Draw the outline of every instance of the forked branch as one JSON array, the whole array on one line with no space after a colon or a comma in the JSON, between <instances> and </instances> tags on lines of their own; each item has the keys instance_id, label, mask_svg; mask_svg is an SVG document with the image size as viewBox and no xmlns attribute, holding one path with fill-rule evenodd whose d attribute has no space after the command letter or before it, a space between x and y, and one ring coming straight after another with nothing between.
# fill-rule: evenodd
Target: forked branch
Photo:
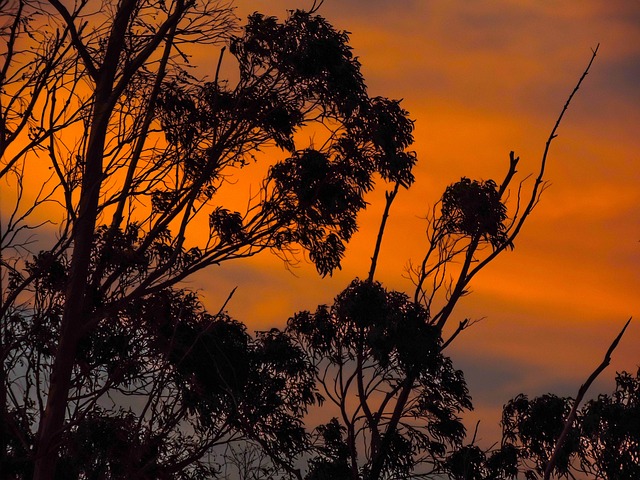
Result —
<instances>
[{"instance_id":1,"label":"forked branch","mask_svg":"<svg viewBox=\"0 0 640 480\"><path fill-rule=\"evenodd\" d=\"M539 168L531 193L518 219L518 210L513 218L512 223L506 231L503 239L493 245L493 251L480 260L475 254L479 251L480 244L483 240L480 236L470 237L469 244L464 250L465 259L456 280L451 285L455 285L442 309L433 317L433 321L439 328L443 329L460 298L466 294L468 285L476 274L492 261L507 248L512 248L516 238L537 204L545 188L546 182L544 177L551 144L557 136L557 131L568 108L590 70L598 51L598 45L592 52L591 58L577 83L568 97L546 141ZM517 171L519 157L515 156L514 152L510 152L509 161L509 168L503 181L498 188L498 193L501 201ZM418 298L420 289L425 279L421 277L427 274L424 267L418 276L416 299ZM423 261L423 266L427 263L429 257L436 249L436 244L432 242L432 247ZM446 268L448 261L440 265L436 263L436 268Z\"/></svg>"},{"instance_id":2,"label":"forked branch","mask_svg":"<svg viewBox=\"0 0 640 480\"><path fill-rule=\"evenodd\" d=\"M545 184L544 175L545 171L551 144L557 136L557 131L568 108L589 72L597 54L599 48L599 44L592 51L592 55L588 64L565 103L547 139L541 161L540 165L540 169L536 178L530 198L519 220L515 225L508 238L500 247L495 249L489 256L478 264L469 274L469 280L479 271L490 262L502 251L510 245L512 245L527 219L537 204ZM510 154L510 171L500 188L500 192L504 193L512 177L511 170L515 171L519 158Z\"/></svg>"}]
</instances>

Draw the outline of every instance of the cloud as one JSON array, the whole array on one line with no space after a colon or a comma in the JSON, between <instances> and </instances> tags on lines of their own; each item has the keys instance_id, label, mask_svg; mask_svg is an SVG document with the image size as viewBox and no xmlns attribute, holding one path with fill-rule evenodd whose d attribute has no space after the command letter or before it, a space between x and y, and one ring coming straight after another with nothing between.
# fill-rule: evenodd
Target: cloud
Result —
<instances>
[{"instance_id":1,"label":"cloud","mask_svg":"<svg viewBox=\"0 0 640 480\"><path fill-rule=\"evenodd\" d=\"M510 150L521 156L520 179L535 171L551 128L598 42L601 48L592 69L568 111L550 151L547 173L552 184L516 244L516 249L489 266L472 284L473 293L462 300L453 320L487 317L465 333L450 348L456 366L465 371L477 409L468 419L482 419L481 434L489 444L497 439L501 405L517 393L573 395L601 357L627 316L639 314L640 222L638 215L640 92L640 2L591 0L567 2L516 1L451 1L371 2L326 0L320 13L336 26L350 31L355 55L359 56L370 93L405 99L403 104L416 120L415 147L419 157L414 187L400 193L393 205L376 277L388 287L412 291L411 283L402 278L408 259L419 260L424 251L424 217L446 186L462 177L502 179ZM343 269L332 279L319 280L308 264L297 271L299 279L286 272L279 261L267 255L202 274L207 300L217 306L232 286L241 285L228 308L255 330L282 324L293 312L329 302L353 277L366 275L384 201L382 184L368 199L373 204L360 218L361 229L349 246ZM640 328L633 323L609 366L590 394L612 390L615 370L634 370L640 361L636 348L640 340ZM291 3L281 0L240 5L243 10L260 10L283 18ZM298 2L294 6L310 6L311 2Z\"/></svg>"},{"instance_id":2,"label":"cloud","mask_svg":"<svg viewBox=\"0 0 640 480\"><path fill-rule=\"evenodd\" d=\"M382 0L327 0L319 12L338 28L350 31L354 53L360 58L370 94L402 98L416 124L414 147L419 157L414 187L400 193L393 204L376 277L388 287L412 291L412 284L402 277L408 260L419 261L425 250L424 218L447 185L463 177L502 179L511 149L521 157L520 178L535 172L551 127L590 57L591 49L600 41L600 51L593 68L571 106L551 148L547 172L552 184L516 244L516 249L492 264L473 282L471 295L463 299L453 321L465 318L488 318L463 334L450 349L456 365L466 372L476 403L478 417L497 426L500 405L519 392L571 394L600 359L609 342L629 315L639 316L640 220L638 216L640 171L640 88L640 1L592 0L566 2L441 0L393 2ZM226 308L232 316L247 323L249 331L281 327L294 312L330 302L355 276L366 276L384 204L384 185L367 197L372 206L360 216L360 230L349 246L342 270L330 278L320 279L311 265L303 260L293 276L278 258L266 252L254 258L205 269L184 284L201 292L208 310L218 311L234 287L239 287ZM243 209L264 173L265 161L242 171L238 183L228 183L213 200L228 208ZM640 327L633 324L594 393L611 387L615 370L632 370L639 362ZM242 19L255 10L283 18L287 9L312 6L312 1L266 0L238 3L237 13ZM213 69L220 50L197 53ZM194 235L207 236L208 226L192 224ZM266 152L269 162L277 158L272 150Z\"/></svg>"}]
</instances>

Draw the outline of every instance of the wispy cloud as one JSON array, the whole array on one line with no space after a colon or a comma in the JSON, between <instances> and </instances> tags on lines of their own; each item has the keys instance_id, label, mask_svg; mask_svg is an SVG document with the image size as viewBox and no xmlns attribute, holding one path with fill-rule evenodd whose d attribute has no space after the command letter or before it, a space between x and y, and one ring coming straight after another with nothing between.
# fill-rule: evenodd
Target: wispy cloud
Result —
<instances>
[{"instance_id":1,"label":"wispy cloud","mask_svg":"<svg viewBox=\"0 0 640 480\"><path fill-rule=\"evenodd\" d=\"M401 275L409 259L418 260L424 248L424 217L446 186L464 175L479 178L501 178L511 149L521 156L521 175L535 172L545 142L556 117L598 42L601 47L593 69L572 105L552 147L548 175L552 184L513 251L487 269L471 287L475 292L463 301L458 316L486 317L451 349L477 393L477 412L496 424L499 407L512 393L526 390L535 395L559 389L561 394L571 394L598 361L622 322L631 314L638 316L640 284L640 218L638 214L640 174L640 1L598 0L555 2L532 0L510 1L348 1L326 0L320 12L339 28L348 30L372 94L401 98L416 120L417 182L410 192L401 192L393 208L379 268L379 279L394 288L412 288ZM286 272L279 260L266 256L230 269L209 271L200 277L207 292L243 285L229 307L254 329L262 329L302 308L328 302L355 275L365 275L379 220L382 191L371 195L372 206L361 219L361 229L348 251L343 270L333 279L318 280L310 266L303 263L297 278ZM634 370L640 360L634 347L640 342L640 327L632 325L598 388L611 388L615 369ZM284 17L288 8L311 6L311 2L277 1L238 2L240 17L255 10ZM225 295L206 293L213 306Z\"/></svg>"}]
</instances>

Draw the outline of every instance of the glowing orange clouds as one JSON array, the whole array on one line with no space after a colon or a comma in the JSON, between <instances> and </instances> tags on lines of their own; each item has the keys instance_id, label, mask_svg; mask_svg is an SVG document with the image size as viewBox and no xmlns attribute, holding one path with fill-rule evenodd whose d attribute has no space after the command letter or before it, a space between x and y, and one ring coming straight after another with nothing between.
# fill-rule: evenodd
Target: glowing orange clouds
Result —
<instances>
[{"instance_id":1,"label":"glowing orange clouds","mask_svg":"<svg viewBox=\"0 0 640 480\"><path fill-rule=\"evenodd\" d=\"M555 3L532 1L509 2L417 1L399 3L327 0L319 12L339 28L348 29L371 93L400 99L416 121L417 181L410 191L401 191L392 209L377 277L389 287L410 291L412 286L402 275L409 260L419 260L424 248L424 217L447 185L463 177L502 179L511 149L521 156L520 176L535 172L549 131L597 43L601 48L592 71L570 108L551 149L548 179L552 183L512 252L508 252L474 281L472 294L463 300L456 318L487 318L458 339L450 351L457 366L465 369L477 407L489 438L496 432L500 406L518 392L574 394L629 315L636 317L596 389L611 389L616 369L634 371L640 363L640 301L640 188L640 94L636 84L640 75L640 3L590 1ZM271 323L280 325L298 308L314 309L318 303L328 303L353 277L366 275L383 203L383 185L369 199L373 204L361 219L361 229L349 248L342 272L327 280L315 279L311 266L302 264L296 278L286 272L278 260L264 256L255 260L255 269L231 265L202 275L220 285L240 287L228 310L258 329ZM284 18L287 8L306 7L306 3L239 1L237 13L242 17L255 10ZM251 294L243 293L243 283L251 278ZM247 302L258 296L259 312Z\"/></svg>"}]
</instances>

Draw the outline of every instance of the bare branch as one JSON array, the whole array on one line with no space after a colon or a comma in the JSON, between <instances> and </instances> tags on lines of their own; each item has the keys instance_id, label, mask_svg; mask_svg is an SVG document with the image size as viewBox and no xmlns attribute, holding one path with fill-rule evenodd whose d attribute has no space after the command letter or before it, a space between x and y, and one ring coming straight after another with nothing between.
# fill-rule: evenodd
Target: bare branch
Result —
<instances>
[{"instance_id":1,"label":"bare branch","mask_svg":"<svg viewBox=\"0 0 640 480\"><path fill-rule=\"evenodd\" d=\"M620 341L631 321L631 318L629 318L620 332L610 345L602 361L591 374L587 379L585 383L581 386L575 399L571 410L564 424L564 427L555 445L554 450L546 466L544 474L544 480L549 480L554 467L568 435L573 427L578 408L591 385L605 368L610 364L612 354L618 345Z\"/></svg>"},{"instance_id":2,"label":"bare branch","mask_svg":"<svg viewBox=\"0 0 640 480\"><path fill-rule=\"evenodd\" d=\"M373 255L371 259L371 264L368 276L369 282L373 281L378 258L385 228L391 206L399 190L400 183L396 182L393 190L385 193L386 203L382 217Z\"/></svg>"}]
</instances>

